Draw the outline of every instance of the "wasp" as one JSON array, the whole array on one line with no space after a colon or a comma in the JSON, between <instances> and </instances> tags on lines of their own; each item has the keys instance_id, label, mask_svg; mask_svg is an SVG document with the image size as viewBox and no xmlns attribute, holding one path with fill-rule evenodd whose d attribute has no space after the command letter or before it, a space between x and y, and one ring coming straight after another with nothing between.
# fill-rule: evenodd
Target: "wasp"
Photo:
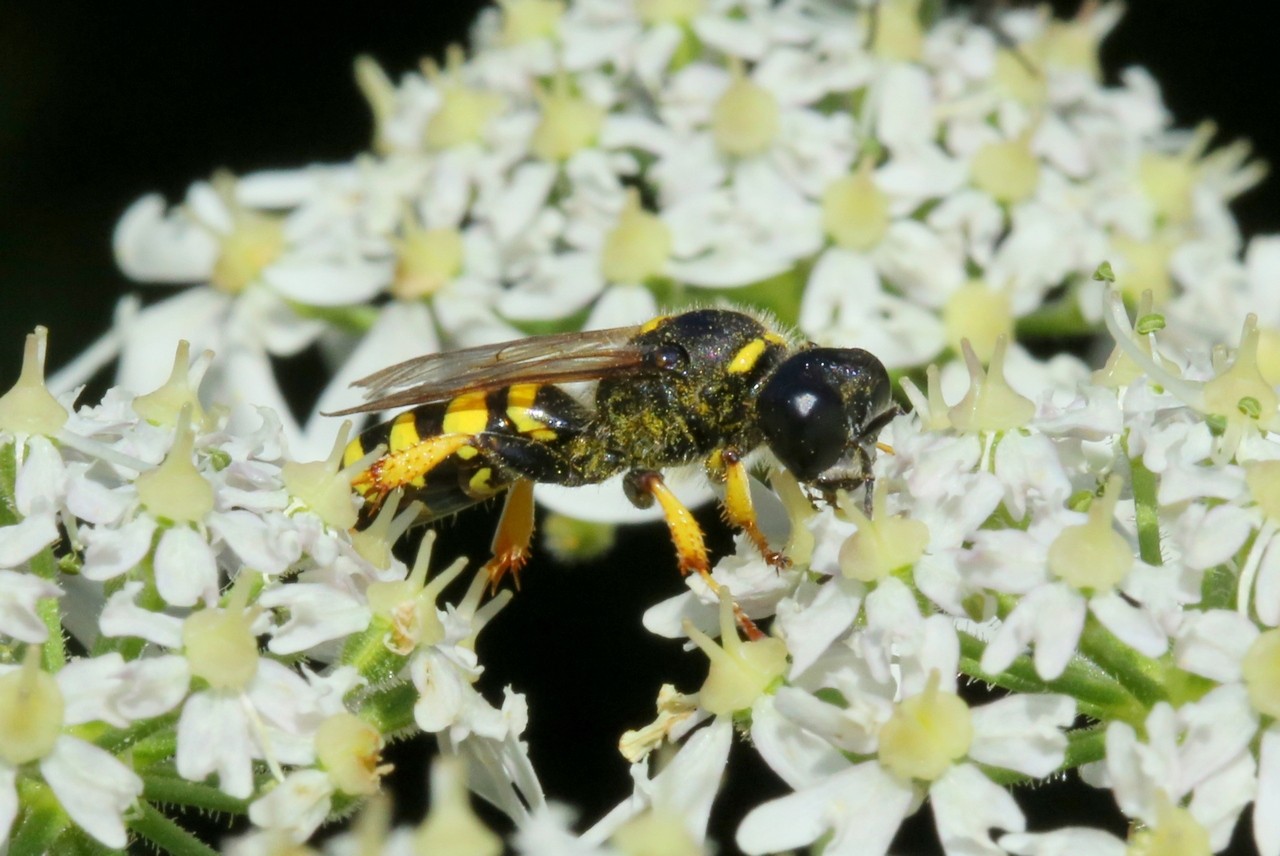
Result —
<instances>
[{"instance_id":1,"label":"wasp","mask_svg":"<svg viewBox=\"0 0 1280 856\"><path fill-rule=\"evenodd\" d=\"M723 506L728 523L745 533L769 563L781 567L788 563L761 532L751 502L745 456L762 445L817 498L833 503L838 492L869 484L878 433L897 414L887 370L875 356L861 349L799 345L754 316L724 309L700 309L659 317L638 326L550 335L421 356L382 370L352 384L365 390L366 402L333 415L412 407L391 420L366 430L345 449L346 466L381 451L352 481L370 509L375 509L398 488L425 504L422 523L441 518L506 491L507 497L487 570L494 585L526 562L533 528L532 488L536 482L572 486L598 483L622 473L625 493L637 507L661 506L683 573L697 572L711 584L704 536L690 512L663 482L663 469L702 461L711 479L724 485ZM561 385L586 381L595 383L587 404Z\"/></svg>"}]
</instances>

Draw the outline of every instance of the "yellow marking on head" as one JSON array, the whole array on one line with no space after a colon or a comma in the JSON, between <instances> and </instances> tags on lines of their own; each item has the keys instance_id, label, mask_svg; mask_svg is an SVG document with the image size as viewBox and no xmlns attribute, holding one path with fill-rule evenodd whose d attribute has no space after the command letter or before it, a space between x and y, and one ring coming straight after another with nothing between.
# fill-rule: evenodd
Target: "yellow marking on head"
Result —
<instances>
[{"instance_id":1,"label":"yellow marking on head","mask_svg":"<svg viewBox=\"0 0 1280 856\"><path fill-rule=\"evenodd\" d=\"M789 347L789 344L785 337L773 331L769 331L764 334L764 339L769 343L784 347Z\"/></svg>"},{"instance_id":2,"label":"yellow marking on head","mask_svg":"<svg viewBox=\"0 0 1280 856\"><path fill-rule=\"evenodd\" d=\"M647 333L656 329L671 317L667 315L661 315L663 316L658 316L642 324L640 328L640 333Z\"/></svg>"},{"instance_id":3,"label":"yellow marking on head","mask_svg":"<svg viewBox=\"0 0 1280 856\"><path fill-rule=\"evenodd\" d=\"M727 369L730 374L748 372L753 368L765 350L767 344L765 338L756 338L740 349L735 355Z\"/></svg>"},{"instance_id":4,"label":"yellow marking on head","mask_svg":"<svg viewBox=\"0 0 1280 856\"><path fill-rule=\"evenodd\" d=\"M391 424L387 442L389 451L395 452L417 445L422 439L417 429L415 412L411 410L400 414L394 418Z\"/></svg>"},{"instance_id":5,"label":"yellow marking on head","mask_svg":"<svg viewBox=\"0 0 1280 856\"><path fill-rule=\"evenodd\" d=\"M505 413L519 432L538 440L551 440L556 438L557 434L553 429L547 428L545 423L530 412L540 385L536 384L517 384L508 389L508 405Z\"/></svg>"}]
</instances>

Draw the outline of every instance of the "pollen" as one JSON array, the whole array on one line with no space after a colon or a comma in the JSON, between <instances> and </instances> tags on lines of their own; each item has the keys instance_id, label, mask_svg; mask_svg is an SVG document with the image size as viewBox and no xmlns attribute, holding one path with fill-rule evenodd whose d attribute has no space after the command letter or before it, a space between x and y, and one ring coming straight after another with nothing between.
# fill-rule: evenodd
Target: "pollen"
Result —
<instances>
[{"instance_id":1,"label":"pollen","mask_svg":"<svg viewBox=\"0 0 1280 856\"><path fill-rule=\"evenodd\" d=\"M40 646L28 646L21 666L0 676L0 759L15 767L48 756L61 733L64 722L64 700L55 678L40 668Z\"/></svg>"},{"instance_id":2,"label":"pollen","mask_svg":"<svg viewBox=\"0 0 1280 856\"><path fill-rule=\"evenodd\" d=\"M214 490L192 462L194 438L191 420L192 406L186 403L181 409L170 449L164 460L155 468L139 475L135 483L139 498L144 507L155 516L179 523L199 523L214 508Z\"/></svg>"},{"instance_id":3,"label":"pollen","mask_svg":"<svg viewBox=\"0 0 1280 856\"><path fill-rule=\"evenodd\" d=\"M593 145L599 134L606 110L573 90L567 74L561 73L555 77L550 87L535 89L535 95L541 108L541 118L531 137L530 149L537 157L550 161L564 161L577 152Z\"/></svg>"},{"instance_id":4,"label":"pollen","mask_svg":"<svg viewBox=\"0 0 1280 856\"><path fill-rule=\"evenodd\" d=\"M699 693L700 707L714 715L726 715L750 708L757 699L773 689L786 675L788 651L781 639L767 638L745 642L738 637L734 622L732 603L728 595L722 593L720 605L721 645L717 645L711 638L686 621L684 628L689 637L711 660L708 675Z\"/></svg>"},{"instance_id":5,"label":"pollen","mask_svg":"<svg viewBox=\"0 0 1280 856\"><path fill-rule=\"evenodd\" d=\"M601 272L607 281L618 283L642 283L663 273L671 254L672 236L669 228L658 216L643 209L638 193L634 188L629 190L622 210L612 231L606 236L601 255Z\"/></svg>"},{"instance_id":6,"label":"pollen","mask_svg":"<svg viewBox=\"0 0 1280 856\"><path fill-rule=\"evenodd\" d=\"M1088 518L1085 523L1064 528L1053 541L1048 552L1048 569L1058 578L1079 590L1098 593L1110 592L1119 584L1133 567L1134 557L1132 549L1123 537L1113 529L1113 519L1122 483L1120 477L1113 475L1107 482L1103 495L1094 499L1088 510Z\"/></svg>"},{"instance_id":7,"label":"pollen","mask_svg":"<svg viewBox=\"0 0 1280 856\"><path fill-rule=\"evenodd\" d=\"M16 382L0 399L0 431L18 434L52 436L66 423L69 413L54 397L45 386L44 371L48 332L45 327L39 327L26 337L21 371Z\"/></svg>"},{"instance_id":8,"label":"pollen","mask_svg":"<svg viewBox=\"0 0 1280 856\"><path fill-rule=\"evenodd\" d=\"M780 109L776 98L768 91L745 76L739 63L731 67L732 81L713 107L711 129L716 146L725 155L736 157L749 157L763 153L772 146L780 127L779 117Z\"/></svg>"},{"instance_id":9,"label":"pollen","mask_svg":"<svg viewBox=\"0 0 1280 856\"><path fill-rule=\"evenodd\" d=\"M878 245L887 231L890 223L889 198L874 182L872 160L866 159L855 173L834 179L824 190L821 202L824 229L838 247L853 251L867 251Z\"/></svg>"},{"instance_id":10,"label":"pollen","mask_svg":"<svg viewBox=\"0 0 1280 856\"><path fill-rule=\"evenodd\" d=\"M923 692L898 702L892 715L880 729L878 758L886 770L905 780L935 781L948 771L954 763L967 755L973 738L972 716L968 705L955 693L939 690L940 678L936 670L930 674Z\"/></svg>"}]
</instances>

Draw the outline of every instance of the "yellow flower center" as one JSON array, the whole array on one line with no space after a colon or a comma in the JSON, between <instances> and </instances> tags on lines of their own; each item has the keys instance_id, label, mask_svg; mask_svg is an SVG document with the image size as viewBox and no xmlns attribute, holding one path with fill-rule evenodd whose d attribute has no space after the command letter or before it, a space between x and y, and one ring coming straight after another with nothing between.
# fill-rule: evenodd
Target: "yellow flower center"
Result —
<instances>
[{"instance_id":1,"label":"yellow flower center","mask_svg":"<svg viewBox=\"0 0 1280 856\"><path fill-rule=\"evenodd\" d=\"M340 468L351 423L344 423L329 457L325 461L303 462L287 461L281 468L282 481L290 496L315 513L327 524L335 529L348 530L356 524L358 515L352 500L352 491L348 475Z\"/></svg>"},{"instance_id":2,"label":"yellow flower center","mask_svg":"<svg viewBox=\"0 0 1280 856\"><path fill-rule=\"evenodd\" d=\"M462 270L464 262L464 243L460 232L456 228L447 227L423 229L408 218L404 227L404 237L393 242L397 255L391 291L396 300L412 300L427 297L438 292L450 283Z\"/></svg>"},{"instance_id":3,"label":"yellow flower center","mask_svg":"<svg viewBox=\"0 0 1280 856\"><path fill-rule=\"evenodd\" d=\"M981 363L990 363L998 338L1012 339L1014 331L1014 321L1011 303L1007 293L993 289L981 280L973 280L953 291L943 311L943 320L947 344L958 353L961 341L967 339Z\"/></svg>"},{"instance_id":4,"label":"yellow flower center","mask_svg":"<svg viewBox=\"0 0 1280 856\"><path fill-rule=\"evenodd\" d=\"M936 781L968 752L973 738L972 716L968 706L958 695L939 690L940 678L935 670L930 676L923 691L898 703L891 717L880 729L878 758L883 767L904 780Z\"/></svg>"},{"instance_id":5,"label":"yellow flower center","mask_svg":"<svg viewBox=\"0 0 1280 856\"><path fill-rule=\"evenodd\" d=\"M424 144L429 151L439 151L479 141L488 122L501 108L501 98L496 94L465 85L461 79L461 70L464 64L464 52L460 46L452 45L446 53L446 67L443 71L431 60L423 61L423 72L430 82L435 85L442 100L424 128Z\"/></svg>"},{"instance_id":6,"label":"yellow flower center","mask_svg":"<svg viewBox=\"0 0 1280 856\"><path fill-rule=\"evenodd\" d=\"M703 10L703 0L635 0L636 14L642 22L650 26L667 23L686 24Z\"/></svg>"},{"instance_id":7,"label":"yellow flower center","mask_svg":"<svg viewBox=\"0 0 1280 856\"><path fill-rule=\"evenodd\" d=\"M711 127L713 138L718 149L727 156L747 157L763 153L771 147L779 131L779 104L772 94L745 76L740 66L732 67L733 79L713 108Z\"/></svg>"},{"instance_id":8,"label":"yellow flower center","mask_svg":"<svg viewBox=\"0 0 1280 856\"><path fill-rule=\"evenodd\" d=\"M537 157L551 161L562 161L593 144L601 129L606 111L586 98L572 92L568 77L561 73L555 79L551 87L536 90L535 95L541 107L541 117L530 141L530 149Z\"/></svg>"},{"instance_id":9,"label":"yellow flower center","mask_svg":"<svg viewBox=\"0 0 1280 856\"><path fill-rule=\"evenodd\" d=\"M923 28L920 13L920 0L882 0L868 13L869 17L866 26L872 29L873 35L871 50L879 58L892 61L912 61L921 58L924 39Z\"/></svg>"},{"instance_id":10,"label":"yellow flower center","mask_svg":"<svg viewBox=\"0 0 1280 856\"><path fill-rule=\"evenodd\" d=\"M984 372L982 365L967 340L961 342L961 349L970 377L970 385L961 401L947 411L951 426L962 432L973 433L984 431L1004 431L1022 426L1035 415L1035 405L1010 387L1004 377L1003 370L1007 341L1003 336L997 338L988 370Z\"/></svg>"},{"instance_id":11,"label":"yellow flower center","mask_svg":"<svg viewBox=\"0 0 1280 856\"><path fill-rule=\"evenodd\" d=\"M51 436L61 428L70 415L48 390L44 381L44 367L48 330L38 326L35 331L26 337L22 367L17 381L0 399L0 430L18 434Z\"/></svg>"},{"instance_id":12,"label":"yellow flower center","mask_svg":"<svg viewBox=\"0 0 1280 856\"><path fill-rule=\"evenodd\" d=\"M565 4L559 0L500 0L503 19L501 39L505 45L515 45L555 36L557 32L559 23L565 11Z\"/></svg>"},{"instance_id":13,"label":"yellow flower center","mask_svg":"<svg viewBox=\"0 0 1280 856\"><path fill-rule=\"evenodd\" d=\"M354 714L344 712L329 717L320 724L314 738L318 760L325 770L334 786L341 792L354 795L368 795L378 792L382 775L390 770L390 765L379 765L384 742L381 732Z\"/></svg>"},{"instance_id":14,"label":"yellow flower center","mask_svg":"<svg viewBox=\"0 0 1280 856\"><path fill-rule=\"evenodd\" d=\"M151 392L136 397L133 402L133 409L140 417L153 424L167 427L176 425L184 407L189 405L191 414L196 421L202 421L204 417L203 409L199 403L197 391L192 385L190 375L190 343L182 339L178 344L170 376L164 384Z\"/></svg>"},{"instance_id":15,"label":"yellow flower center","mask_svg":"<svg viewBox=\"0 0 1280 856\"><path fill-rule=\"evenodd\" d=\"M728 595L721 595L720 624L722 647L687 621L684 626L689 637L710 659L709 673L699 693L701 707L714 715L723 715L750 708L757 698L769 691L786 675L788 651L781 639L771 638L743 642L738 636Z\"/></svg>"},{"instance_id":16,"label":"yellow flower center","mask_svg":"<svg viewBox=\"0 0 1280 856\"><path fill-rule=\"evenodd\" d=\"M33 645L28 647L21 667L0 676L0 759L14 766L37 760L49 754L63 729L64 701L54 677L40 668L40 647Z\"/></svg>"},{"instance_id":17,"label":"yellow flower center","mask_svg":"<svg viewBox=\"0 0 1280 856\"><path fill-rule=\"evenodd\" d=\"M1064 528L1050 545L1048 556L1049 571L1076 589L1101 593L1109 592L1123 580L1133 566L1134 560L1133 552L1124 538L1115 531L1112 523L1121 485L1121 479L1114 475L1108 480L1103 496L1094 499L1088 510L1088 520L1083 524Z\"/></svg>"},{"instance_id":18,"label":"yellow flower center","mask_svg":"<svg viewBox=\"0 0 1280 856\"><path fill-rule=\"evenodd\" d=\"M628 192L626 201L615 226L605 239L601 255L601 271L606 280L616 283L641 283L662 273L670 256L672 239L669 227L656 215L643 210L638 193L633 189Z\"/></svg>"},{"instance_id":19,"label":"yellow flower center","mask_svg":"<svg viewBox=\"0 0 1280 856\"><path fill-rule=\"evenodd\" d=\"M229 294L238 294L256 280L264 269L279 258L286 246L282 218L245 210L235 210L233 229L220 237L220 253L213 267L211 282L217 289Z\"/></svg>"},{"instance_id":20,"label":"yellow flower center","mask_svg":"<svg viewBox=\"0 0 1280 856\"><path fill-rule=\"evenodd\" d=\"M975 187L989 194L1000 203L1013 204L1023 201L1033 195L1038 185L1040 172L1040 164L1030 145L1030 132L1015 139L988 143L978 150L973 157L970 166L971 181Z\"/></svg>"},{"instance_id":21,"label":"yellow flower center","mask_svg":"<svg viewBox=\"0 0 1280 856\"><path fill-rule=\"evenodd\" d=\"M824 229L838 247L854 251L866 251L878 245L883 238L890 224L889 199L876 185L873 178L871 162L867 159L856 173L833 180L824 190L821 202Z\"/></svg>"},{"instance_id":22,"label":"yellow flower center","mask_svg":"<svg viewBox=\"0 0 1280 856\"><path fill-rule=\"evenodd\" d=\"M885 488L879 487L873 494L872 518L868 518L844 496L840 505L841 511L858 527L856 532L845 541L839 552L839 564L844 577L867 582L883 579L899 569L913 565L923 554L929 539L929 530L925 523L899 515L891 517L887 513Z\"/></svg>"},{"instance_id":23,"label":"yellow flower center","mask_svg":"<svg viewBox=\"0 0 1280 856\"><path fill-rule=\"evenodd\" d=\"M142 505L155 516L179 523L199 523L214 508L214 490L200 473L192 461L194 438L191 423L192 406L185 403L180 411L171 448L162 463L153 469L139 475L134 484Z\"/></svg>"}]
</instances>

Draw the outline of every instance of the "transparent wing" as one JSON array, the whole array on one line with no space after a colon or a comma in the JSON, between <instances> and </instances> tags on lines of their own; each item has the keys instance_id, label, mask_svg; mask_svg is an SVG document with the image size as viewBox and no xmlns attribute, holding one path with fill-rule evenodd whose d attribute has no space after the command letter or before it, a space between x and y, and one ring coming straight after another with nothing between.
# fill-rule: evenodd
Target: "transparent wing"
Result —
<instances>
[{"instance_id":1,"label":"transparent wing","mask_svg":"<svg viewBox=\"0 0 1280 856\"><path fill-rule=\"evenodd\" d=\"M365 403L328 414L333 416L384 410L448 400L464 392L487 391L521 383L562 383L597 380L632 369L644 363L646 348L631 342L639 330L638 326L555 334L420 356L386 368L354 382L351 386L364 389Z\"/></svg>"}]
</instances>

